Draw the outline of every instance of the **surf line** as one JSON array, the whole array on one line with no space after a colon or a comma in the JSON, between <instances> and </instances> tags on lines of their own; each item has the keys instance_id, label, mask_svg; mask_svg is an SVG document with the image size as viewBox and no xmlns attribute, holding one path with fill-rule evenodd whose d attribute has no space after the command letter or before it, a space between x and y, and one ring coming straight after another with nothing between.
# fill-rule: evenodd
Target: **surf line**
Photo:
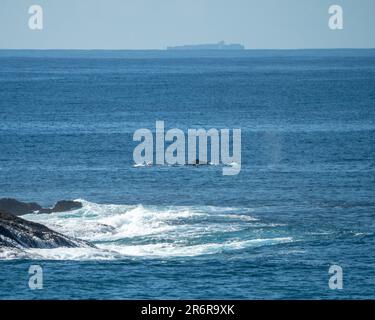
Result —
<instances>
[{"instance_id":1,"label":"surf line","mask_svg":"<svg viewBox=\"0 0 375 320\"><path fill-rule=\"evenodd\" d=\"M147 308L146 306L142 307L141 314L144 315L165 315L171 318L173 317L176 307L164 307L158 306L160 307L153 306L150 304L148 304Z\"/></svg>"},{"instance_id":2,"label":"surf line","mask_svg":"<svg viewBox=\"0 0 375 320\"><path fill-rule=\"evenodd\" d=\"M157 165L197 165L212 164L214 165L223 164L222 175L238 175L241 170L241 129L232 129L232 141L230 141L230 129L217 129L213 128L208 130L202 129L187 129L187 140L184 131L175 127L165 132L165 128L164 121L156 121L155 128L155 137L150 129L141 128L135 131L133 135L133 141L141 142L134 148L133 155L133 160L137 166L148 165L154 164L154 160ZM208 162L208 138L210 138L210 162ZM165 149L165 142L171 143ZM232 155L229 154L232 145Z\"/></svg>"}]
</instances>

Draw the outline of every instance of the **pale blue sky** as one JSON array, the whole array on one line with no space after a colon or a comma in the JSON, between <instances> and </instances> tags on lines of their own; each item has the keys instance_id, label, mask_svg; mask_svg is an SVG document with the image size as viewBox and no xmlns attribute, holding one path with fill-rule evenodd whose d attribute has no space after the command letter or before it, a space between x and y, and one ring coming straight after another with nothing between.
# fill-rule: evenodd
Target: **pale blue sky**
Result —
<instances>
[{"instance_id":1,"label":"pale blue sky","mask_svg":"<svg viewBox=\"0 0 375 320\"><path fill-rule=\"evenodd\" d=\"M0 48L61 49L162 49L169 45L204 43L221 41L243 43L248 49L320 48L375 48L375 0L0 0ZM44 10L44 31L31 31L28 27L28 7L33 4L40 4ZM340 4L344 10L344 30L333 31L328 28L328 7L333 4Z\"/></svg>"}]
</instances>

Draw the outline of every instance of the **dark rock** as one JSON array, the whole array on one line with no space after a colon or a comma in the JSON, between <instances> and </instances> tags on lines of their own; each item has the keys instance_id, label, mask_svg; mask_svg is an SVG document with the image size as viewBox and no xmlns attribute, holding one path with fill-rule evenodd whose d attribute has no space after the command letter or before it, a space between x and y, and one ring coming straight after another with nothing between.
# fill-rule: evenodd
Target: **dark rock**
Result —
<instances>
[{"instance_id":1,"label":"dark rock","mask_svg":"<svg viewBox=\"0 0 375 320\"><path fill-rule=\"evenodd\" d=\"M82 203L77 201L68 201L64 200L62 201L58 201L52 209L52 212L61 212L70 211L82 208Z\"/></svg>"},{"instance_id":2,"label":"dark rock","mask_svg":"<svg viewBox=\"0 0 375 320\"><path fill-rule=\"evenodd\" d=\"M53 208L42 208L39 204L35 203L27 203L19 201L15 199L9 198L2 198L0 201L0 211L3 212L18 216L28 214L35 212L42 213L65 212L82 208L82 203L77 201L73 201L67 200L58 201Z\"/></svg>"},{"instance_id":3,"label":"dark rock","mask_svg":"<svg viewBox=\"0 0 375 320\"><path fill-rule=\"evenodd\" d=\"M53 208L44 208L40 209L38 213L44 213L63 212L70 211L82 208L82 203L77 201L61 200L63 201L58 201Z\"/></svg>"},{"instance_id":4,"label":"dark rock","mask_svg":"<svg viewBox=\"0 0 375 320\"><path fill-rule=\"evenodd\" d=\"M4 212L18 216L18 215L22 215L32 213L35 211L38 211L42 209L42 207L36 203L29 203L21 202L15 199L9 198L3 198L1 199L0 200L0 212Z\"/></svg>"},{"instance_id":5,"label":"dark rock","mask_svg":"<svg viewBox=\"0 0 375 320\"><path fill-rule=\"evenodd\" d=\"M43 225L25 220L8 213L0 213L0 248L4 247L19 248L47 248L70 247L88 246L92 247L94 246L85 241L71 238L50 229Z\"/></svg>"}]
</instances>

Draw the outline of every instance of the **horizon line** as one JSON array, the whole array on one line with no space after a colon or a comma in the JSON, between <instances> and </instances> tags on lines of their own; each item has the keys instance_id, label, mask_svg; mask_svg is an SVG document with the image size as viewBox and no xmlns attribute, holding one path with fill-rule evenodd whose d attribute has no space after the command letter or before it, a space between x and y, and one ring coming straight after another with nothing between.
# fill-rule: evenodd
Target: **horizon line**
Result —
<instances>
[{"instance_id":1,"label":"horizon line","mask_svg":"<svg viewBox=\"0 0 375 320\"><path fill-rule=\"evenodd\" d=\"M345 47L323 48L318 47L314 48L310 48L247 48L239 50L235 50L210 49L190 49L168 50L167 48L151 49L126 49L94 48L0 48L0 51L48 51L148 51L185 52L207 51L220 52L232 52L255 51L288 51L319 50L375 50L375 47Z\"/></svg>"}]
</instances>

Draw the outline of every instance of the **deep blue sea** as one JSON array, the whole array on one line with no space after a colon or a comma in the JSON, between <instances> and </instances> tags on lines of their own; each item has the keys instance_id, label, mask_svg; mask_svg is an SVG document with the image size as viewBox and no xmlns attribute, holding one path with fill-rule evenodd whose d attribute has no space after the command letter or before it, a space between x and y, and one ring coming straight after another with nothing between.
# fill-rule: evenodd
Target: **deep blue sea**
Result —
<instances>
[{"instance_id":1,"label":"deep blue sea","mask_svg":"<svg viewBox=\"0 0 375 320\"><path fill-rule=\"evenodd\" d=\"M375 50L246 51L236 52L101 51L0 51L0 197L11 197L50 206L60 199L82 199L84 207L73 212L23 216L65 234L91 241L98 249L37 249L19 253L3 252L0 261L0 299L324 299L375 299ZM242 165L240 175L222 176L222 166L162 166L134 167L133 151L138 142L133 142L133 131L142 128L154 129L156 120L164 121L166 128L242 129ZM28 269L31 264L38 264L44 269L44 289L30 291ZM332 264L343 268L343 290L331 290L328 284Z\"/></svg>"}]
</instances>

